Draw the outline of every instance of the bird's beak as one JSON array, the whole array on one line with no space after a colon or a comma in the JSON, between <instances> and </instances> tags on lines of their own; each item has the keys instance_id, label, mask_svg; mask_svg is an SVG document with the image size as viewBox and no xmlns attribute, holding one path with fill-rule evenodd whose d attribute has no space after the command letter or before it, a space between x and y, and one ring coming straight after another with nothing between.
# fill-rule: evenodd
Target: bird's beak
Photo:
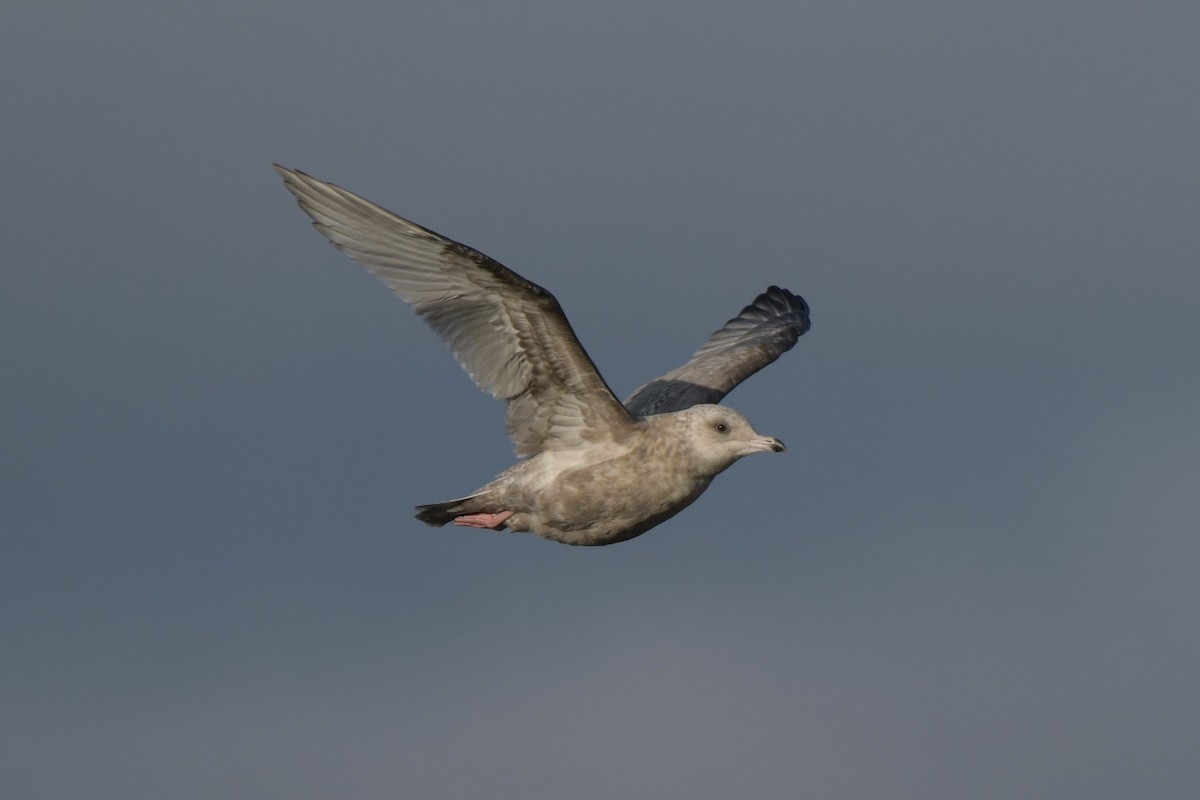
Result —
<instances>
[{"instance_id":1,"label":"bird's beak","mask_svg":"<svg viewBox=\"0 0 1200 800\"><path fill-rule=\"evenodd\" d=\"M773 437L769 437L763 436L753 442L756 451L761 451L784 452L787 448L780 439Z\"/></svg>"}]
</instances>

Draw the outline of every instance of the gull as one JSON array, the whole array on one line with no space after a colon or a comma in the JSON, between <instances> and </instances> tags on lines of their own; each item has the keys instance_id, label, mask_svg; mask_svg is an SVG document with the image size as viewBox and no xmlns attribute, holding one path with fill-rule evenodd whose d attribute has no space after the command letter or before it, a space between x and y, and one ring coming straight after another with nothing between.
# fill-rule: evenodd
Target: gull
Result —
<instances>
[{"instance_id":1,"label":"gull","mask_svg":"<svg viewBox=\"0 0 1200 800\"><path fill-rule=\"evenodd\" d=\"M459 499L417 506L417 519L435 527L447 524L528 533L570 545L607 545L632 539L675 515L696 500L719 474L748 454L785 451L780 439L759 434L739 412L718 403L731 389L790 349L810 327L809 308L802 297L772 285L711 336L686 364L641 387L623 404L617 399L576 337L555 296L482 253L407 220L336 185L275 164L285 184L321 234L405 301L448 345L456 359L481 390L507 402L506 429L520 460L481 488Z\"/></svg>"}]
</instances>

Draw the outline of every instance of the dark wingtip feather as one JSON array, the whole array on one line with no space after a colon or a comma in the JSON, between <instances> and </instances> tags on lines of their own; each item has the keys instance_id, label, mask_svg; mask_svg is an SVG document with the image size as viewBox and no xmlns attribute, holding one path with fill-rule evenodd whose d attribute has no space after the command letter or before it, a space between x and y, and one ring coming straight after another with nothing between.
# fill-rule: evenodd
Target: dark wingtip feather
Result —
<instances>
[{"instance_id":1,"label":"dark wingtip feather","mask_svg":"<svg viewBox=\"0 0 1200 800\"><path fill-rule=\"evenodd\" d=\"M793 320L797 336L802 335L811 328L810 309L804 298L788 290L772 284L750 304L743 310L743 314L750 312L757 307L765 311L773 311L772 316L780 318L789 318Z\"/></svg>"}]
</instances>

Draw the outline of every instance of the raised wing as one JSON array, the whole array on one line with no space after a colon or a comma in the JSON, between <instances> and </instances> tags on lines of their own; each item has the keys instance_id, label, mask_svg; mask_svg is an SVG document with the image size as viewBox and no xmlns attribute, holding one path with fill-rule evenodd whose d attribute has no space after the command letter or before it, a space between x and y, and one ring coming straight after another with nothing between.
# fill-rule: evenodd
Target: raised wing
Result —
<instances>
[{"instance_id":1,"label":"raised wing","mask_svg":"<svg viewBox=\"0 0 1200 800\"><path fill-rule=\"evenodd\" d=\"M686 364L641 387L624 404L634 416L645 416L681 410L697 404L718 402L737 385L793 347L799 337L810 328L809 309L803 298L779 287L771 286L709 338Z\"/></svg>"},{"instance_id":2,"label":"raised wing","mask_svg":"<svg viewBox=\"0 0 1200 800\"><path fill-rule=\"evenodd\" d=\"M413 308L447 343L458 361L482 390L507 401L506 427L520 457L549 449L563 449L589 442L622 438L637 423L614 396L577 339L557 300L546 290L516 274L488 256L406 220L342 188L278 165L274 166L316 228L338 248L373 274Z\"/></svg>"}]
</instances>

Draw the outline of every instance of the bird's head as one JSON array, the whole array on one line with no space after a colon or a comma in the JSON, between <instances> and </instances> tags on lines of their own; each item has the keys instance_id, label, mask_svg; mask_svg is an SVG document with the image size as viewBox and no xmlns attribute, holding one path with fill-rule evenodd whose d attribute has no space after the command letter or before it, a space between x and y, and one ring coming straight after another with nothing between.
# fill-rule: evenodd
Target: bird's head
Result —
<instances>
[{"instance_id":1,"label":"bird's head","mask_svg":"<svg viewBox=\"0 0 1200 800\"><path fill-rule=\"evenodd\" d=\"M759 452L782 452L786 449L783 443L777 438L759 434L742 414L728 407L712 404L702 404L677 412L694 455L712 469L722 471L740 458Z\"/></svg>"}]
</instances>

